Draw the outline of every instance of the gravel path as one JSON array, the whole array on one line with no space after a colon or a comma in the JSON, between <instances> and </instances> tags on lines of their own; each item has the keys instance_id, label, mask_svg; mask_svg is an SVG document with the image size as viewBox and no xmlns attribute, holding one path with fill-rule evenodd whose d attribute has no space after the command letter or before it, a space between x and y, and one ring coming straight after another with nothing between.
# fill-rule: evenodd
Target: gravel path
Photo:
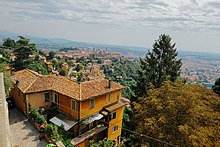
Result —
<instances>
[{"instance_id":1,"label":"gravel path","mask_svg":"<svg viewBox=\"0 0 220 147\"><path fill-rule=\"evenodd\" d=\"M30 123L27 119L18 109L14 108L10 110L9 111L9 115L10 133L10 137L12 144L13 147L46 147L46 143L47 144L45 140L41 140L41 142L38 137L38 132Z\"/></svg>"}]
</instances>

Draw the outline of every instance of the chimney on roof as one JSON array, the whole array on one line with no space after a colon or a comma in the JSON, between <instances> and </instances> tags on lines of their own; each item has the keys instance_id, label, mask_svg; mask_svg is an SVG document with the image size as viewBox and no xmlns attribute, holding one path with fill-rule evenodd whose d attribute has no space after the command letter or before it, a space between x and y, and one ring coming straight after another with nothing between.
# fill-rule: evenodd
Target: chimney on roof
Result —
<instances>
[{"instance_id":1,"label":"chimney on roof","mask_svg":"<svg viewBox=\"0 0 220 147\"><path fill-rule=\"evenodd\" d=\"M112 80L113 79L109 78L109 84L108 88L110 88L111 90L112 86Z\"/></svg>"},{"instance_id":2,"label":"chimney on roof","mask_svg":"<svg viewBox=\"0 0 220 147\"><path fill-rule=\"evenodd\" d=\"M20 80L16 80L15 86L21 86L21 85L19 81Z\"/></svg>"}]
</instances>

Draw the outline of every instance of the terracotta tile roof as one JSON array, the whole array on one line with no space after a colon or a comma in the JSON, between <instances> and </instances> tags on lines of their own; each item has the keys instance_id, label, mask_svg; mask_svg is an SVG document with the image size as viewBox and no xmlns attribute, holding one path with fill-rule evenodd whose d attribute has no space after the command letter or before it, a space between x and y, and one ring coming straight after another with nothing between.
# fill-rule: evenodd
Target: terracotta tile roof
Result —
<instances>
[{"instance_id":1,"label":"terracotta tile roof","mask_svg":"<svg viewBox=\"0 0 220 147\"><path fill-rule=\"evenodd\" d=\"M124 88L124 86L114 82L112 82L112 88L109 88L109 80L105 79L103 79L88 81L80 83L78 83L66 77L54 75L41 75L37 73L30 70L24 69L26 70L17 71L13 77L14 82L19 81L21 85L17 87L24 93L32 93L50 90L52 90L77 100L83 101L88 99L102 95L115 91L120 90Z\"/></svg>"},{"instance_id":2,"label":"terracotta tile roof","mask_svg":"<svg viewBox=\"0 0 220 147\"><path fill-rule=\"evenodd\" d=\"M82 93L81 91L82 95L82 97L81 95L82 100L92 98L90 97L95 97L101 95L105 95L103 94L109 93L113 91L116 91L124 88L125 87L115 82L112 82L112 88L108 88L109 82L109 80L105 79L98 79L96 80L88 81L81 83L82 89L81 87Z\"/></svg>"},{"instance_id":3,"label":"terracotta tile roof","mask_svg":"<svg viewBox=\"0 0 220 147\"><path fill-rule=\"evenodd\" d=\"M30 86L25 92L27 93L31 93L43 91L52 90L52 88L57 78L56 77L58 76L54 75L46 75L44 76L39 76Z\"/></svg>"},{"instance_id":4,"label":"terracotta tile roof","mask_svg":"<svg viewBox=\"0 0 220 147\"><path fill-rule=\"evenodd\" d=\"M37 74L37 73L30 70L23 70L16 72L16 73L12 78L12 79L15 84L17 80L19 81L21 85L19 86L18 86L20 90L24 93L29 87L39 76L39 74Z\"/></svg>"},{"instance_id":5,"label":"terracotta tile roof","mask_svg":"<svg viewBox=\"0 0 220 147\"><path fill-rule=\"evenodd\" d=\"M74 81L69 79L66 77L61 76L57 76L57 79L53 86L53 90L57 92L70 97L77 100L80 100L79 91L79 87L80 87L78 83Z\"/></svg>"},{"instance_id":6,"label":"terracotta tile roof","mask_svg":"<svg viewBox=\"0 0 220 147\"><path fill-rule=\"evenodd\" d=\"M124 102L118 101L118 102L112 105L105 107L105 111L106 110L110 112L112 112L116 110L121 107L125 106L126 104Z\"/></svg>"},{"instance_id":7,"label":"terracotta tile roof","mask_svg":"<svg viewBox=\"0 0 220 147\"><path fill-rule=\"evenodd\" d=\"M121 102L125 103L125 105L130 106L130 102L131 103L129 99L122 97L121 98Z\"/></svg>"}]
</instances>

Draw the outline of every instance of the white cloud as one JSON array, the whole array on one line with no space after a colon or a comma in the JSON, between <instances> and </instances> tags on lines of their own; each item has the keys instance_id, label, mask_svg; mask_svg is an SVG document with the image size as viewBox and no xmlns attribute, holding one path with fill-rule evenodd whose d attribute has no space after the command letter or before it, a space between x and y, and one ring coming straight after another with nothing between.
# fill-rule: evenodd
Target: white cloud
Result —
<instances>
[{"instance_id":1,"label":"white cloud","mask_svg":"<svg viewBox=\"0 0 220 147\"><path fill-rule=\"evenodd\" d=\"M73 0L59 0L37 1L31 2L27 0L17 1L19 0L10 1L4 1L0 6L0 8L3 12L0 16L6 19L7 18L13 19L17 18L30 19L59 19L84 23L114 24L125 25L131 25L143 27L154 28L160 28L184 30L195 30L220 29L220 0L165 0L167 1L161 0Z\"/></svg>"}]
</instances>

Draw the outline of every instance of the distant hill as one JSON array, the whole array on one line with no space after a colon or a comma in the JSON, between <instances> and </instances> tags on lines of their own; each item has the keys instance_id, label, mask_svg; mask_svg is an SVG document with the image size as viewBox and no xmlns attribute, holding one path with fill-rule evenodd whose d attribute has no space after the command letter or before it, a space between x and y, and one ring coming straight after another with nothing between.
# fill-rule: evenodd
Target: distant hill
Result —
<instances>
[{"instance_id":1,"label":"distant hill","mask_svg":"<svg viewBox=\"0 0 220 147\"><path fill-rule=\"evenodd\" d=\"M47 50L58 50L62 48L72 47L83 48L91 48L106 49L110 51L116 52L120 52L125 55L130 56L142 56L146 53L148 49L141 47L122 46L114 45L101 44L89 43L82 42L69 40L68 39L58 38L49 38L35 37L27 35L13 33L2 31L0 31L0 43L2 43L2 39L7 37L11 38L15 40L19 40L17 36L21 35L28 38L31 42L36 44L38 48L43 48Z\"/></svg>"},{"instance_id":2,"label":"distant hill","mask_svg":"<svg viewBox=\"0 0 220 147\"><path fill-rule=\"evenodd\" d=\"M109 50L107 51L119 52L127 56L144 57L147 52L150 48L137 47L125 46L116 45L100 44L90 43L75 41L70 40L61 38L49 38L37 37L26 35L13 33L4 31L0 31L0 44L2 43L2 39L7 37L11 38L15 40L19 40L17 36L21 35L26 37L30 39L31 42L36 44L38 48L43 48L47 50L58 50L62 48L70 48L68 47L77 48L95 48ZM220 60L219 55L220 57L220 54L208 53L194 52L184 51L178 50L179 56L181 58L189 58L205 60L214 60L218 61Z\"/></svg>"},{"instance_id":3,"label":"distant hill","mask_svg":"<svg viewBox=\"0 0 220 147\"><path fill-rule=\"evenodd\" d=\"M179 57L183 58L184 59L192 59L203 60L210 61L208 60L213 61L220 61L220 53L211 53L199 52L183 51L178 51L179 53Z\"/></svg>"}]
</instances>

